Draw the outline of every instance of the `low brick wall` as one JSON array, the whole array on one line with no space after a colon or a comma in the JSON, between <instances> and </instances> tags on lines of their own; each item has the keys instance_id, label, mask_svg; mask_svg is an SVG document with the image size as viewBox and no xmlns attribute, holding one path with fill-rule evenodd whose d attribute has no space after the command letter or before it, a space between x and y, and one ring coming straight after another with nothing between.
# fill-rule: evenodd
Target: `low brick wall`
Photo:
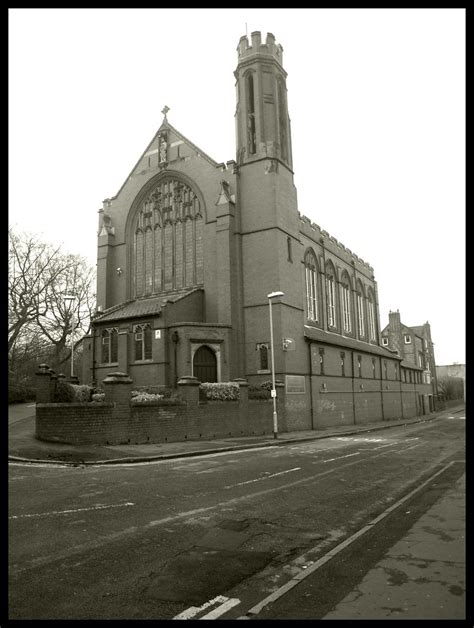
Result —
<instances>
[{"instance_id":1,"label":"low brick wall","mask_svg":"<svg viewBox=\"0 0 474 628\"><path fill-rule=\"evenodd\" d=\"M62 403L36 404L36 437L41 440L78 445L107 445L176 442L191 440L223 438L231 436L273 434L273 406L271 400L250 400L245 405L236 401L210 401L206 403L193 404L179 403L174 404L157 402L149 405L132 405L128 416L124 413L117 415L115 406L111 403Z\"/></svg>"}]
</instances>

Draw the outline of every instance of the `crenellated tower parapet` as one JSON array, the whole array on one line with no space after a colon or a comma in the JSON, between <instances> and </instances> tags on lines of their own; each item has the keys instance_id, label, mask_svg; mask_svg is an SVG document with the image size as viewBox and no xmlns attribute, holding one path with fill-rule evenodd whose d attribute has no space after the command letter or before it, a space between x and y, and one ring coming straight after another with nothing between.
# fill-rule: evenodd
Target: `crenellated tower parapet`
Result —
<instances>
[{"instance_id":1,"label":"crenellated tower parapet","mask_svg":"<svg viewBox=\"0 0 474 628\"><path fill-rule=\"evenodd\" d=\"M274 35L271 33L267 33L265 44L261 42L261 35L260 31L255 31L251 33L251 45L246 35L241 37L239 43L237 50L238 52L239 63L243 61L251 56L256 54L271 55L282 67L283 73L283 48L280 44L276 44Z\"/></svg>"},{"instance_id":2,"label":"crenellated tower parapet","mask_svg":"<svg viewBox=\"0 0 474 628\"><path fill-rule=\"evenodd\" d=\"M290 122L288 111L286 79L287 74L283 67L283 47L276 43L274 35L268 32L263 44L259 30L251 33L251 45L247 36L241 37L237 48L238 56L238 65L235 72L237 92L236 126L237 142L237 165L243 165L264 159L271 159L280 162L292 172L292 156ZM270 173L277 166L273 165Z\"/></svg>"}]
</instances>

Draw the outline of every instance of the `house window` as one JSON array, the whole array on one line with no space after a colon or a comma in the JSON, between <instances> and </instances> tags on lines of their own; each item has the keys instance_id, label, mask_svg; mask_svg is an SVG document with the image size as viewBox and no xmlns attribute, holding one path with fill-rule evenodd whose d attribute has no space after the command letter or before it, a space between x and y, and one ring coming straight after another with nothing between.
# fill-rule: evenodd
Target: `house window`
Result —
<instances>
[{"instance_id":1,"label":"house window","mask_svg":"<svg viewBox=\"0 0 474 628\"><path fill-rule=\"evenodd\" d=\"M359 337L363 337L365 335L365 331L364 312L363 298L361 293L357 293L357 305L358 319L358 323Z\"/></svg>"},{"instance_id":2,"label":"house window","mask_svg":"<svg viewBox=\"0 0 474 628\"><path fill-rule=\"evenodd\" d=\"M320 374L323 375L324 373L324 348L319 348L319 352L320 370Z\"/></svg>"},{"instance_id":3,"label":"house window","mask_svg":"<svg viewBox=\"0 0 474 628\"><path fill-rule=\"evenodd\" d=\"M409 383L413 383L412 378L412 371L410 370L408 371L409 375Z\"/></svg>"},{"instance_id":4,"label":"house window","mask_svg":"<svg viewBox=\"0 0 474 628\"><path fill-rule=\"evenodd\" d=\"M333 275L327 275L327 285L328 307L328 327L336 327L336 306L335 283L335 279Z\"/></svg>"},{"instance_id":5,"label":"house window","mask_svg":"<svg viewBox=\"0 0 474 628\"><path fill-rule=\"evenodd\" d=\"M388 378L388 369L387 362L388 361L384 360L384 374L386 381Z\"/></svg>"},{"instance_id":6,"label":"house window","mask_svg":"<svg viewBox=\"0 0 474 628\"><path fill-rule=\"evenodd\" d=\"M394 363L394 370L395 380L398 380L399 378L398 367L397 363Z\"/></svg>"},{"instance_id":7,"label":"house window","mask_svg":"<svg viewBox=\"0 0 474 628\"><path fill-rule=\"evenodd\" d=\"M118 360L118 329L114 328L109 329L104 329L101 334L101 362L104 364L116 363Z\"/></svg>"},{"instance_id":8,"label":"house window","mask_svg":"<svg viewBox=\"0 0 474 628\"><path fill-rule=\"evenodd\" d=\"M259 354L259 370L268 370L269 366L267 365L269 364L268 359L268 344L264 343L259 343L257 347Z\"/></svg>"},{"instance_id":9,"label":"house window","mask_svg":"<svg viewBox=\"0 0 474 628\"><path fill-rule=\"evenodd\" d=\"M357 356L358 366L358 375L360 379L362 376L362 356L360 355Z\"/></svg>"},{"instance_id":10,"label":"house window","mask_svg":"<svg viewBox=\"0 0 474 628\"><path fill-rule=\"evenodd\" d=\"M411 336L409 335L404 335L404 343L407 344L411 344Z\"/></svg>"},{"instance_id":11,"label":"house window","mask_svg":"<svg viewBox=\"0 0 474 628\"><path fill-rule=\"evenodd\" d=\"M383 337L382 340L382 345L384 346L388 346L388 338Z\"/></svg>"},{"instance_id":12,"label":"house window","mask_svg":"<svg viewBox=\"0 0 474 628\"><path fill-rule=\"evenodd\" d=\"M318 311L319 306L318 301L318 296L317 283L318 279L316 261L314 254L310 251L306 254L304 263L305 269L306 295L306 301L307 317L308 319L316 322L319 320Z\"/></svg>"},{"instance_id":13,"label":"house window","mask_svg":"<svg viewBox=\"0 0 474 628\"><path fill-rule=\"evenodd\" d=\"M374 341L376 338L375 314L374 299L369 291L368 302L368 317L369 339L370 341Z\"/></svg>"},{"instance_id":14,"label":"house window","mask_svg":"<svg viewBox=\"0 0 474 628\"><path fill-rule=\"evenodd\" d=\"M345 352L340 352L341 364L341 374L344 378L345 374Z\"/></svg>"},{"instance_id":15,"label":"house window","mask_svg":"<svg viewBox=\"0 0 474 628\"><path fill-rule=\"evenodd\" d=\"M349 333L351 332L351 310L350 291L350 287L345 282L341 286L341 299L342 307L343 327L343 331Z\"/></svg>"},{"instance_id":16,"label":"house window","mask_svg":"<svg viewBox=\"0 0 474 628\"><path fill-rule=\"evenodd\" d=\"M152 360L152 332L150 324L146 323L147 324L139 324L134 326L134 336L135 358L136 361L143 360Z\"/></svg>"}]
</instances>

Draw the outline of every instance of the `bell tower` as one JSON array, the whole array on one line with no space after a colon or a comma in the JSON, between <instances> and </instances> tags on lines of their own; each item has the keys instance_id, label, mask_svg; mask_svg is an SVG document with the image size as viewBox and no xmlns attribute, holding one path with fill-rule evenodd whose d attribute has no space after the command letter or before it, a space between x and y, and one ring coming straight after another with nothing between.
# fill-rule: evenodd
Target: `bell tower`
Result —
<instances>
[{"instance_id":1,"label":"bell tower","mask_svg":"<svg viewBox=\"0 0 474 628\"><path fill-rule=\"evenodd\" d=\"M251 46L246 36L241 37L238 47L238 65L235 74L237 82L237 100L236 121L237 143L237 164L241 165L267 157L275 158L291 170L292 166L290 123L287 104L286 73L282 65L283 49L280 44L276 44L274 35L268 32L265 43L261 43L261 33L257 30L251 34Z\"/></svg>"},{"instance_id":2,"label":"bell tower","mask_svg":"<svg viewBox=\"0 0 474 628\"><path fill-rule=\"evenodd\" d=\"M286 80L287 74L283 67L283 50L270 32L263 44L261 40L261 32L252 32L250 46L247 36L241 37L238 46L238 63L234 74L237 88L236 129L237 216L240 222L243 308L245 335L245 377L257 376L268 378L269 371L258 362L258 347L269 346L268 294L279 290L285 295L272 305L275 337L275 371L281 378L285 372L299 373L303 365L298 363L298 355L306 356L305 352L287 351L289 344L284 340L300 338L303 318L301 248L296 191L293 179L290 121L288 113Z\"/></svg>"}]
</instances>

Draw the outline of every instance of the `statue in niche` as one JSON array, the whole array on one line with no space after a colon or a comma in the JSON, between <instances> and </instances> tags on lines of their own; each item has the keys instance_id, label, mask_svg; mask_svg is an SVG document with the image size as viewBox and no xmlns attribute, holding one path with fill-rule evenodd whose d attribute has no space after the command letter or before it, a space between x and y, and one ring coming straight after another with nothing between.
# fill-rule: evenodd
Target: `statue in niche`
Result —
<instances>
[{"instance_id":1,"label":"statue in niche","mask_svg":"<svg viewBox=\"0 0 474 628\"><path fill-rule=\"evenodd\" d=\"M167 146L166 135L161 135L159 141L159 160L160 164L162 163L166 163L167 161Z\"/></svg>"}]
</instances>

